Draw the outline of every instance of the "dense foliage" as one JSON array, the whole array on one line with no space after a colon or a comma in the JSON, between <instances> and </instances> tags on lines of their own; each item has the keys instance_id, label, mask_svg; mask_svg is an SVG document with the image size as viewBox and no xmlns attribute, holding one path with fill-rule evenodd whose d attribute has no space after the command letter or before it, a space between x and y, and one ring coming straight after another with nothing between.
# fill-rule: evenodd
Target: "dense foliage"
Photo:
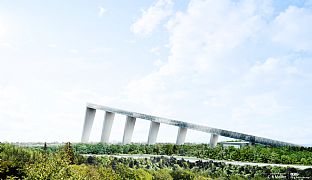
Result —
<instances>
[{"instance_id":1,"label":"dense foliage","mask_svg":"<svg viewBox=\"0 0 312 180\"><path fill-rule=\"evenodd\" d=\"M72 147L76 150L75 151L81 154L144 154L167 155L173 155L186 156L210 159L225 160L241 161L250 162L271 163L282 164L295 164L312 165L312 148L296 147L268 147L259 145L253 146L246 146L239 149L232 147L224 148L219 145L215 148L210 148L208 144L186 144L182 145L166 144L158 144L154 145L138 144L121 145L115 144L103 144L99 143L97 144L76 144ZM56 147L52 147L51 151L52 149Z\"/></svg>"},{"instance_id":2,"label":"dense foliage","mask_svg":"<svg viewBox=\"0 0 312 180\"><path fill-rule=\"evenodd\" d=\"M142 145L127 145L123 146L119 145L86 145L79 144L72 146L69 142L65 146L57 147L27 148L20 147L7 144L0 144L0 179L117 179L160 179L216 179L265 179L271 176L275 173L279 173L286 177L290 177L290 173L297 173L298 176L305 177L312 177L312 169L300 170L290 168L246 166L240 166L228 165L224 163L209 161L205 162L201 161L191 162L174 158L160 157L154 157L142 159L124 158L119 158L108 156L85 156L79 155L82 146L86 147L85 150L92 147L92 152L94 153L100 150L107 153L103 148L110 149L110 153L114 153L121 152L121 150L128 149L128 152L122 151L122 154L132 152L138 153L147 147L152 148L158 147L160 152L167 154L181 151L183 146L163 145L148 146ZM187 145L183 147L193 148L193 146ZM83 153L90 153L89 150ZM120 149L114 151L113 148ZM153 153L154 149L149 152Z\"/></svg>"}]
</instances>

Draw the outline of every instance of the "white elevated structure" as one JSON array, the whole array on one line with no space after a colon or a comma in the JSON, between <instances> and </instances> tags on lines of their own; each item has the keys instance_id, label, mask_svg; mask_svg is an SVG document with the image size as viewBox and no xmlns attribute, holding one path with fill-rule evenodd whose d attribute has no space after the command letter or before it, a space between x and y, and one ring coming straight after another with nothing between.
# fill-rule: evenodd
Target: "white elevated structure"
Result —
<instances>
[{"instance_id":1,"label":"white elevated structure","mask_svg":"<svg viewBox=\"0 0 312 180\"><path fill-rule=\"evenodd\" d=\"M236 148L240 148L246 146L247 146L251 143L247 142L243 142L239 141L238 142L234 141L235 142L220 142L220 144L224 147L230 147L231 146Z\"/></svg>"},{"instance_id":2,"label":"white elevated structure","mask_svg":"<svg viewBox=\"0 0 312 180\"><path fill-rule=\"evenodd\" d=\"M94 119L96 110L101 110L105 111L105 115L103 125L101 140L101 142L105 143L109 143L109 139L114 118L115 114L120 114L126 116L126 121L124 129L123 139L122 143L127 144L131 143L132 136L136 120L136 119L140 119L147 120L151 121L149 133L147 141L148 144L155 144L157 137L160 125L162 123L179 127L176 143L178 145L184 144L188 128L189 129L205 132L211 134L210 143L210 147L215 147L218 141L218 137L221 136L237 139L250 142L252 144L257 143L266 145L277 146L298 146L298 145L280 141L265 138L231 131L214 128L181 121L153 116L140 113L132 112L114 108L110 107L87 103L86 111L82 135L81 142L86 143L88 142Z\"/></svg>"},{"instance_id":3,"label":"white elevated structure","mask_svg":"<svg viewBox=\"0 0 312 180\"><path fill-rule=\"evenodd\" d=\"M124 144L128 144L132 142L131 141L132 137L135 124L136 120L136 118L134 117L127 116L126 122L124 130L123 141L122 143Z\"/></svg>"},{"instance_id":4,"label":"white elevated structure","mask_svg":"<svg viewBox=\"0 0 312 180\"><path fill-rule=\"evenodd\" d=\"M178 132L176 143L177 145L181 145L184 144L187 131L187 128L183 127L179 127Z\"/></svg>"},{"instance_id":5,"label":"white elevated structure","mask_svg":"<svg viewBox=\"0 0 312 180\"><path fill-rule=\"evenodd\" d=\"M151 144L155 144L156 142L157 137L159 128L160 127L160 123L159 122L155 122L151 121L150 126L150 128L148 138L148 142L146 143Z\"/></svg>"},{"instance_id":6,"label":"white elevated structure","mask_svg":"<svg viewBox=\"0 0 312 180\"><path fill-rule=\"evenodd\" d=\"M116 113L109 112L105 112L105 115L103 125L101 140L101 142L108 143L109 141L110 134L114 118L115 114Z\"/></svg>"}]
</instances>

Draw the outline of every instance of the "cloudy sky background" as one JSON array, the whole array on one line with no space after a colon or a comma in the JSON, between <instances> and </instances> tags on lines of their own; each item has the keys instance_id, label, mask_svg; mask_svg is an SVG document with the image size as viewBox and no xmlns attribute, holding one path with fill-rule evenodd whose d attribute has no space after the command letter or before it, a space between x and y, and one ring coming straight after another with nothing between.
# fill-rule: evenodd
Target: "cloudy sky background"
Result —
<instances>
[{"instance_id":1,"label":"cloudy sky background","mask_svg":"<svg viewBox=\"0 0 312 180\"><path fill-rule=\"evenodd\" d=\"M74 0L62 1L17 1L1 0L0 5L0 141L80 141L86 102L90 102L164 117L286 141L304 144L311 144L312 132L312 1L296 0L277 1L241 0L200 0L180 1L176 0L98 1L78 1ZM146 142L150 123L143 120L137 120L133 137L136 142ZM163 142L175 142L177 131L176 127L161 125L157 141ZM111 135L111 141L121 141L125 120L124 116L116 116ZM99 141L102 127L104 113L98 111L91 135L90 141ZM193 142L208 142L211 135L188 130L186 141Z\"/></svg>"}]
</instances>

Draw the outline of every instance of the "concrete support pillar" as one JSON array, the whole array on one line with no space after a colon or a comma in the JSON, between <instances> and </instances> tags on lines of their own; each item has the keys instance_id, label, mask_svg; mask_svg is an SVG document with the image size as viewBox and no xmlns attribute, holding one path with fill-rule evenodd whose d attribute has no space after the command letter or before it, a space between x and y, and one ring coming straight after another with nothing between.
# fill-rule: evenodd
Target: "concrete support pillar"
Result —
<instances>
[{"instance_id":1,"label":"concrete support pillar","mask_svg":"<svg viewBox=\"0 0 312 180\"><path fill-rule=\"evenodd\" d=\"M215 134L211 134L210 143L210 147L214 148L217 144L219 135Z\"/></svg>"},{"instance_id":2,"label":"concrete support pillar","mask_svg":"<svg viewBox=\"0 0 312 180\"><path fill-rule=\"evenodd\" d=\"M187 128L185 128L179 127L177 138L176 143L177 145L181 145L184 144L185 139L187 131Z\"/></svg>"},{"instance_id":3,"label":"concrete support pillar","mask_svg":"<svg viewBox=\"0 0 312 180\"><path fill-rule=\"evenodd\" d=\"M136 118L128 116L127 117L125 125L123 139L122 143L124 144L128 144L131 143L131 140L135 124L136 120Z\"/></svg>"},{"instance_id":4,"label":"concrete support pillar","mask_svg":"<svg viewBox=\"0 0 312 180\"><path fill-rule=\"evenodd\" d=\"M96 111L97 110L87 107L86 110L84 123L82 135L81 142L85 143L88 142L90 135L94 119Z\"/></svg>"},{"instance_id":5,"label":"concrete support pillar","mask_svg":"<svg viewBox=\"0 0 312 180\"><path fill-rule=\"evenodd\" d=\"M113 122L115 114L116 113L108 112L106 110L103 124L101 139L101 142L104 143L108 143L109 141L109 139L110 135Z\"/></svg>"},{"instance_id":6,"label":"concrete support pillar","mask_svg":"<svg viewBox=\"0 0 312 180\"><path fill-rule=\"evenodd\" d=\"M151 121L150 126L148 138L148 142L146 143L151 144L155 144L157 137L160 124L161 123Z\"/></svg>"}]
</instances>

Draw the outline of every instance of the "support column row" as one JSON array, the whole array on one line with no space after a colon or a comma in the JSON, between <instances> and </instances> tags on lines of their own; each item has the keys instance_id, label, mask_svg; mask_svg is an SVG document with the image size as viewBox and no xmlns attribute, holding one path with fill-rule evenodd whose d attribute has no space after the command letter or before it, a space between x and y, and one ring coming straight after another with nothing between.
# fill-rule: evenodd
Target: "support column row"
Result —
<instances>
[{"instance_id":1,"label":"support column row","mask_svg":"<svg viewBox=\"0 0 312 180\"><path fill-rule=\"evenodd\" d=\"M81 142L85 143L88 142L90 135L96 112L96 109L91 108L87 107L86 110ZM105 114L101 138L101 142L106 143L108 143L115 114L116 113L109 112L105 112ZM131 141L135 124L136 120L136 118L128 116L127 117L124 129L123 139L122 143L125 144L131 143ZM157 137L160 125L160 123L151 121L148 138L147 144L155 144L156 142ZM177 145L181 145L184 144L186 136L187 130L187 128L185 128L179 127L176 143ZM215 134L211 134L210 143L210 147L215 147L217 144L219 135Z\"/></svg>"}]
</instances>

